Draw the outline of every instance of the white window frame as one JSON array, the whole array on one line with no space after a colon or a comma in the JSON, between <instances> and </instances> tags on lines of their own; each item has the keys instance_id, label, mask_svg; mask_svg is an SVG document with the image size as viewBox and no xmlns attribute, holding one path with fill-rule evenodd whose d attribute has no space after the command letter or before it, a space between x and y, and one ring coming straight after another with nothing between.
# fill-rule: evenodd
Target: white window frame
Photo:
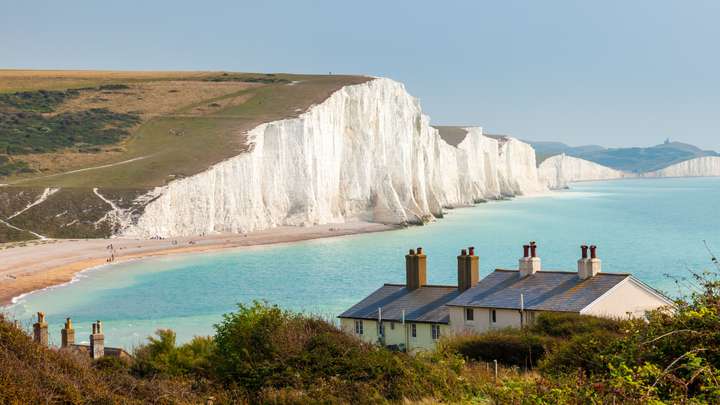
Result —
<instances>
[{"instance_id":1,"label":"white window frame","mask_svg":"<svg viewBox=\"0 0 720 405\"><path fill-rule=\"evenodd\" d=\"M361 320L355 320L355 333L358 335L363 335L363 321Z\"/></svg>"},{"instance_id":2,"label":"white window frame","mask_svg":"<svg viewBox=\"0 0 720 405\"><path fill-rule=\"evenodd\" d=\"M417 338L417 328L415 323L413 323L410 325L411 329L411 336L413 339Z\"/></svg>"}]
</instances>

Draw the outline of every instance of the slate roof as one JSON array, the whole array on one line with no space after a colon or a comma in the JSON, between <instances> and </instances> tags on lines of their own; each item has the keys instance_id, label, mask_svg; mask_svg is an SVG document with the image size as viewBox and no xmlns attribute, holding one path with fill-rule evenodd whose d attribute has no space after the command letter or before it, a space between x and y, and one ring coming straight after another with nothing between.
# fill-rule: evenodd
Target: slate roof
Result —
<instances>
[{"instance_id":1,"label":"slate roof","mask_svg":"<svg viewBox=\"0 0 720 405\"><path fill-rule=\"evenodd\" d=\"M432 285L424 286L412 291L399 284L385 284L360 302L341 314L339 318L346 318L378 320L378 307L382 308L382 320L402 322L402 310L405 310L405 320L409 322L443 323L447 324L449 320L448 308L444 305L459 296L459 289L455 286L436 286Z\"/></svg>"},{"instance_id":2,"label":"slate roof","mask_svg":"<svg viewBox=\"0 0 720 405\"><path fill-rule=\"evenodd\" d=\"M520 277L519 271L498 269L484 278L474 287L467 290L446 305L489 308L520 309L520 294L523 294L525 310L537 310L567 312L579 312L606 292L630 276L629 274L607 273L599 273L595 276L581 281L576 272L542 271L526 277Z\"/></svg>"}]
</instances>

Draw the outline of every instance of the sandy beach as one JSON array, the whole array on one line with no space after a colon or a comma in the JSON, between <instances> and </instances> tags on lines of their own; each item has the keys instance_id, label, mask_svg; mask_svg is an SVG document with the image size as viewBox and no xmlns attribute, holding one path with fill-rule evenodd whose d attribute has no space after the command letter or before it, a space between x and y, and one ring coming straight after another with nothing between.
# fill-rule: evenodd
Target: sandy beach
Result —
<instances>
[{"instance_id":1,"label":"sandy beach","mask_svg":"<svg viewBox=\"0 0 720 405\"><path fill-rule=\"evenodd\" d=\"M86 269L106 264L112 255L115 262L119 262L153 256L193 252L204 252L224 249L293 242L305 240L390 230L398 227L366 222L353 222L340 224L330 224L308 227L283 227L246 234L217 234L205 236L172 238L157 240L116 238L104 239L47 240L17 243L0 244L0 305L9 305L13 298L29 292L71 281L75 274Z\"/></svg>"}]
</instances>

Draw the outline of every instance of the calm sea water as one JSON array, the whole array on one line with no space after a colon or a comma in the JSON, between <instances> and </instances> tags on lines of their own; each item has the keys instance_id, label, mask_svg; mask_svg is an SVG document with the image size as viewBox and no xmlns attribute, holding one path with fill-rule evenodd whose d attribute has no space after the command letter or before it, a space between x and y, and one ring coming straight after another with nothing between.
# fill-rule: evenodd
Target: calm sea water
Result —
<instances>
[{"instance_id":1,"label":"calm sea water","mask_svg":"<svg viewBox=\"0 0 720 405\"><path fill-rule=\"evenodd\" d=\"M223 314L233 310L236 304L262 300L290 309L333 317L386 282L404 283L404 255L409 248L424 247L428 255L428 278L431 283L455 284L456 280L456 257L460 248L474 245L480 256L481 276L496 268L516 268L522 244L530 240L537 240L544 269L575 270L581 242L598 244L604 272L632 272L642 280L672 295L683 294L666 274L686 278L690 270L710 269L710 260L702 241L706 240L720 252L718 213L720 209L720 178L629 180L576 184L571 191L558 192L549 197L523 198L450 211L445 218L428 226L378 233L309 241L278 246L158 258L111 265L87 272L75 283L30 294L6 310L29 324L33 313L41 310L47 313L52 341L59 344L59 330L65 316L73 317L79 340L87 340L91 322L99 318L105 323L106 344L130 348L142 342L158 328L173 328L181 341L210 333Z\"/></svg>"}]
</instances>

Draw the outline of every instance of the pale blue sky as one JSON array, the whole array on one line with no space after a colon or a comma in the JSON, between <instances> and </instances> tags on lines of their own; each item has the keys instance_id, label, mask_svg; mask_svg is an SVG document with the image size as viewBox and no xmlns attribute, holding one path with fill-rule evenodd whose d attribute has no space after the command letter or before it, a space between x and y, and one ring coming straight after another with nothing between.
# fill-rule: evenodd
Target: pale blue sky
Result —
<instances>
[{"instance_id":1,"label":"pale blue sky","mask_svg":"<svg viewBox=\"0 0 720 405\"><path fill-rule=\"evenodd\" d=\"M153 70L217 70L320 73L335 72L368 74L389 77L404 82L436 124L477 124L492 132L508 133L527 139L563 141L572 144L598 143L607 146L652 145L667 137L720 151L720 51L720 2L716 1L418 1L169 1L0 1L0 68L39 68Z\"/></svg>"}]
</instances>

